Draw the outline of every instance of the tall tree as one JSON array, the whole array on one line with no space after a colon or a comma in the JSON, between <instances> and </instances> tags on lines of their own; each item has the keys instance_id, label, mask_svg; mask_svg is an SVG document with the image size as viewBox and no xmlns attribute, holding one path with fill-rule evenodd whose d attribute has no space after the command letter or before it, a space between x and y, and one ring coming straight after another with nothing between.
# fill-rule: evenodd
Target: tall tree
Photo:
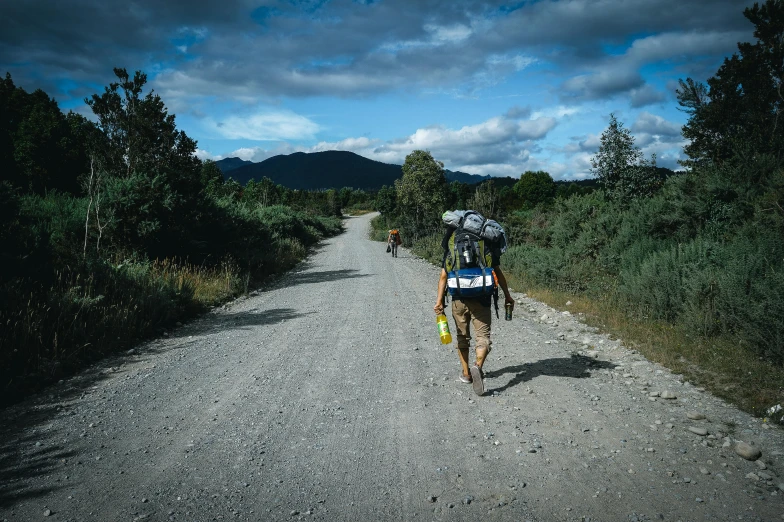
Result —
<instances>
[{"instance_id":1,"label":"tall tree","mask_svg":"<svg viewBox=\"0 0 784 522\"><path fill-rule=\"evenodd\" d=\"M744 16L755 25L754 35L756 43L738 43L738 52L725 60L715 75L707 80L707 86L691 79L681 80L677 95L680 105L691 116L683 129L684 137L691 141L684 149L689 158L683 164L692 167L708 164L719 164L734 156L738 148L752 147L756 154L773 154L780 162L784 153L784 92L782 85L784 78L784 2L780 0L767 0L763 5L755 4L743 11Z\"/></svg>"},{"instance_id":2,"label":"tall tree","mask_svg":"<svg viewBox=\"0 0 784 522\"><path fill-rule=\"evenodd\" d=\"M649 162L645 160L642 151L636 146L634 137L612 113L608 127L601 135L599 151L591 159L592 171L597 177L600 184L612 198L626 200L650 195L657 189L660 184L655 167L655 154Z\"/></svg>"},{"instance_id":3,"label":"tall tree","mask_svg":"<svg viewBox=\"0 0 784 522\"><path fill-rule=\"evenodd\" d=\"M476 188L474 194L467 203L468 207L478 212L487 218L498 219L497 213L500 196L493 180L488 180L479 184Z\"/></svg>"},{"instance_id":4,"label":"tall tree","mask_svg":"<svg viewBox=\"0 0 784 522\"><path fill-rule=\"evenodd\" d=\"M148 77L139 70L131 79L125 69L115 68L114 72L120 82L112 82L101 95L95 94L85 100L98 119L98 128L102 131L103 143L94 144L93 152L102 163L102 167L115 176L128 176L135 172L165 172L176 179L194 184L193 176L201 163L195 156L196 142L176 128L175 115L169 114L160 96L151 91L141 96Z\"/></svg>"},{"instance_id":5,"label":"tall tree","mask_svg":"<svg viewBox=\"0 0 784 522\"><path fill-rule=\"evenodd\" d=\"M222 172L214 160L207 160L202 163L200 174L201 183L206 193L215 196L220 196L220 189L224 182L224 177Z\"/></svg>"},{"instance_id":6,"label":"tall tree","mask_svg":"<svg viewBox=\"0 0 784 522\"><path fill-rule=\"evenodd\" d=\"M444 171L443 163L434 159L429 151L415 150L406 157L402 168L403 177L395 181L398 206L404 218L410 222L414 229L409 234L415 237L439 226L441 213L445 210L447 184Z\"/></svg>"},{"instance_id":7,"label":"tall tree","mask_svg":"<svg viewBox=\"0 0 784 522\"><path fill-rule=\"evenodd\" d=\"M544 171L526 171L521 175L520 180L515 183L513 190L523 203L526 208L532 208L540 204L546 204L551 202L555 197L557 190L555 183L550 174Z\"/></svg>"},{"instance_id":8,"label":"tall tree","mask_svg":"<svg viewBox=\"0 0 784 522\"><path fill-rule=\"evenodd\" d=\"M86 119L73 113L63 114L56 102L40 89L30 93L15 85L9 73L5 79L0 81L0 162L5 180L22 191L43 194L53 189L77 194L79 187L78 178L87 171L87 160L85 142L85 129L89 125Z\"/></svg>"},{"instance_id":9,"label":"tall tree","mask_svg":"<svg viewBox=\"0 0 784 522\"><path fill-rule=\"evenodd\" d=\"M176 128L175 116L169 113L160 97L152 91L142 95L148 77L138 70L131 79L125 69L114 68L114 72L119 81L111 83L101 95L96 94L85 100L98 118L97 130L90 139L90 157L93 170L87 185L90 201L102 206L89 205L86 226L89 231L91 221L98 229L99 236L108 219L115 221L110 229L121 248L141 247L152 256L161 257L186 252L201 211L205 189L202 181L214 176L214 169L201 170L201 161L195 156L196 142ZM107 215L101 216L101 207Z\"/></svg>"},{"instance_id":10,"label":"tall tree","mask_svg":"<svg viewBox=\"0 0 784 522\"><path fill-rule=\"evenodd\" d=\"M449 183L447 191L447 204L450 208L457 209L464 209L468 207L468 202L471 198L475 189L467 183L457 181L453 181Z\"/></svg>"},{"instance_id":11,"label":"tall tree","mask_svg":"<svg viewBox=\"0 0 784 522\"><path fill-rule=\"evenodd\" d=\"M377 209L381 214L388 215L392 214L395 210L397 203L397 198L396 191L394 186L388 186L384 185L378 192L375 199L375 205Z\"/></svg>"}]
</instances>

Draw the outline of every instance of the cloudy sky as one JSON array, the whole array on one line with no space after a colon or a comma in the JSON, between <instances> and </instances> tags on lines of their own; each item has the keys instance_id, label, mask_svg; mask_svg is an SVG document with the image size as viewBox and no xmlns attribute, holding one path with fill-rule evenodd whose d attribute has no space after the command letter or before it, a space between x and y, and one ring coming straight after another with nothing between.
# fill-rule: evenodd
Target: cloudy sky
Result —
<instances>
[{"instance_id":1,"label":"cloudy sky","mask_svg":"<svg viewBox=\"0 0 784 522\"><path fill-rule=\"evenodd\" d=\"M413 149L427 149L449 169L471 173L518 177L525 170L548 170L556 180L590 177L590 157L598 149L598 138L613 112L633 133L644 152L657 154L659 165L676 168L684 144L679 131L686 117L678 110L674 92L679 78L708 79L740 41L753 41L753 27L741 14L748 0L552 0L530 1L390 0L283 1L267 0L180 1L138 0L12 0L0 2L0 73L10 72L16 84L30 91L40 87L57 99L62 109L88 113L83 100L114 80L112 67L146 71L150 85L177 116L178 126L198 142L200 158L237 157L254 161L297 151L348 150L379 161L401 164Z\"/></svg>"}]
</instances>

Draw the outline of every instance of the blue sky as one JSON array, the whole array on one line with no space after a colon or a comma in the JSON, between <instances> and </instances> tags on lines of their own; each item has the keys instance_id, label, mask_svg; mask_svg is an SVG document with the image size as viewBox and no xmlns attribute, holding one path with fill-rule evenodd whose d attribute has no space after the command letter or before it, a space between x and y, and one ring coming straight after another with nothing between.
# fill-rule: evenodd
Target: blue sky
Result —
<instances>
[{"instance_id":1,"label":"blue sky","mask_svg":"<svg viewBox=\"0 0 784 522\"><path fill-rule=\"evenodd\" d=\"M474 174L517 177L526 170L546 170L556 179L590 178L590 158L598 149L599 138L612 112L631 130L646 156L656 152L659 165L677 169L684 142L679 130L687 118L677 108L675 90L679 77L705 81L736 48L739 41L753 41L753 27L741 14L750 1L615 0L495 1L420 0L416 1L306 1L242 0L171 2L140 0L130 2L29 0L0 3L0 16L5 26L0 35L0 72L10 71L15 83L29 91L42 88L66 108L88 115L83 99L114 80L112 67L146 71L150 85L177 116L178 127L198 141L198 155L205 160L235 156L254 161L299 151L348 150L375 160L400 164L413 149L427 149L448 168Z\"/></svg>"}]
</instances>

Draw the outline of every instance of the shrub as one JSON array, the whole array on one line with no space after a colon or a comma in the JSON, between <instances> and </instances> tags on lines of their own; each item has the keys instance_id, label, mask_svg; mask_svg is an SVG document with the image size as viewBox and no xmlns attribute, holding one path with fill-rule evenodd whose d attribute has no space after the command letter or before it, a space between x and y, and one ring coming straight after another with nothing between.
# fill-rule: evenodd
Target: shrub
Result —
<instances>
[{"instance_id":1,"label":"shrub","mask_svg":"<svg viewBox=\"0 0 784 522\"><path fill-rule=\"evenodd\" d=\"M443 234L432 234L420 237L412 244L412 251L417 255L440 267L442 263L444 252L441 245Z\"/></svg>"},{"instance_id":2,"label":"shrub","mask_svg":"<svg viewBox=\"0 0 784 522\"><path fill-rule=\"evenodd\" d=\"M722 269L715 275L719 291L715 304L715 316L724 329L733 333L743 342L756 349L763 357L784 363L784 239L779 231L747 226L735 238L724 247L722 254Z\"/></svg>"}]
</instances>

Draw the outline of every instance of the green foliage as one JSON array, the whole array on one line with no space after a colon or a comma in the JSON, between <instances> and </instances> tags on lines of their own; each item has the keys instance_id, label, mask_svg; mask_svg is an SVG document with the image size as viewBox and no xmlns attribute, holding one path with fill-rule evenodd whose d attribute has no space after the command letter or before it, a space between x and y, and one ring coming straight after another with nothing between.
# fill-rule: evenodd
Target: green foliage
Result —
<instances>
[{"instance_id":1,"label":"green foliage","mask_svg":"<svg viewBox=\"0 0 784 522\"><path fill-rule=\"evenodd\" d=\"M221 190L224 180L223 173L215 162L211 160L208 160L202 163L200 174L200 181L204 191L205 195L216 197L222 196Z\"/></svg>"},{"instance_id":2,"label":"green foliage","mask_svg":"<svg viewBox=\"0 0 784 522\"><path fill-rule=\"evenodd\" d=\"M558 189L549 173L542 171L526 171L515 184L513 188L514 192L521 201L524 206L529 209L541 204L550 204L555 197Z\"/></svg>"},{"instance_id":3,"label":"green foliage","mask_svg":"<svg viewBox=\"0 0 784 522\"><path fill-rule=\"evenodd\" d=\"M407 156L402 168L403 176L395 182L398 208L401 216L410 226L409 234L414 240L421 235L425 235L439 226L441 215L445 209L447 184L442 163L435 160L428 151L415 150Z\"/></svg>"},{"instance_id":4,"label":"green foliage","mask_svg":"<svg viewBox=\"0 0 784 522\"><path fill-rule=\"evenodd\" d=\"M397 194L395 188L384 185L378 192L375 199L375 206L381 214L391 214L396 210L397 202Z\"/></svg>"},{"instance_id":5,"label":"green foliage","mask_svg":"<svg viewBox=\"0 0 784 522\"><path fill-rule=\"evenodd\" d=\"M100 96L96 94L85 100L98 118L96 131L90 134L88 142L91 162L90 174L86 179L85 188L90 200L86 217L87 239L98 250L103 247L114 253L138 249L158 258L189 254L189 245L198 240L193 236L194 226L208 205L205 198L216 192L227 193L226 187L218 184L214 166L205 166L195 157L196 143L176 127L174 115L169 114L161 98L151 91L143 95L147 75L137 71L132 79L124 69L113 69L119 81L111 83Z\"/></svg>"},{"instance_id":6,"label":"green foliage","mask_svg":"<svg viewBox=\"0 0 784 522\"><path fill-rule=\"evenodd\" d=\"M517 211L506 216L500 223L504 229L507 235L507 241L509 246L514 246L523 244L532 241L530 234L532 226L532 217L535 211Z\"/></svg>"},{"instance_id":7,"label":"green foliage","mask_svg":"<svg viewBox=\"0 0 784 522\"><path fill-rule=\"evenodd\" d=\"M5 79L0 81L0 162L3 166L2 178L15 187L29 193L43 194L54 189L76 194L79 190L79 177L87 171L85 138L89 125L85 118L70 112L66 115L61 112L56 102L40 89L30 94L15 85L8 73Z\"/></svg>"},{"instance_id":8,"label":"green foliage","mask_svg":"<svg viewBox=\"0 0 784 522\"><path fill-rule=\"evenodd\" d=\"M468 208L468 202L473 195L475 188L467 183L457 182L459 181L454 181L449 183L447 193L447 208L454 209L464 209Z\"/></svg>"},{"instance_id":9,"label":"green foliage","mask_svg":"<svg viewBox=\"0 0 784 522\"><path fill-rule=\"evenodd\" d=\"M152 91L141 96L148 77L139 70L131 79L125 69L115 67L114 72L119 81L111 83L100 96L96 94L85 100L98 119L97 127L101 132L95 135L89 151L99 163L99 168L114 176L128 176L136 172L164 173L171 182L181 182L184 186L178 187L181 191L198 190L200 178L198 171L201 162L194 156L197 144L182 131L177 130L174 115L169 113L160 97Z\"/></svg>"},{"instance_id":10,"label":"green foliage","mask_svg":"<svg viewBox=\"0 0 784 522\"><path fill-rule=\"evenodd\" d=\"M591 193L594 189L592 186L581 186L577 183L573 182L558 182L556 185L556 198L565 199L577 195L582 195Z\"/></svg>"},{"instance_id":11,"label":"green foliage","mask_svg":"<svg viewBox=\"0 0 784 522\"><path fill-rule=\"evenodd\" d=\"M473 195L467 202L467 208L475 210L488 219L498 218L498 208L500 200L500 195L493 180L488 180L479 184L476 188Z\"/></svg>"},{"instance_id":12,"label":"green foliage","mask_svg":"<svg viewBox=\"0 0 784 522\"><path fill-rule=\"evenodd\" d=\"M739 53L727 58L714 76L708 79L708 88L692 79L681 81L677 94L679 103L691 117L683 129L684 137L690 141L684 149L689 158L684 164L693 167L720 163L735 156L738 147L751 147L754 153L775 155L781 162L781 152L784 148L784 126L780 120L784 102L782 95L782 82L784 78L784 4L779 0L767 0L763 5L756 4L744 10L743 14L755 27L754 35L756 43L738 43Z\"/></svg>"},{"instance_id":13,"label":"green foliage","mask_svg":"<svg viewBox=\"0 0 784 522\"><path fill-rule=\"evenodd\" d=\"M692 331L703 335L732 334L770 359L784 363L784 258L784 240L780 235L748 226L730 241L722 242L700 237L688 243L675 245L647 254L639 264L629 264L620 274L619 293L640 313L651 318L682 322Z\"/></svg>"},{"instance_id":14,"label":"green foliage","mask_svg":"<svg viewBox=\"0 0 784 522\"><path fill-rule=\"evenodd\" d=\"M625 201L638 197L646 197L652 195L658 188L660 184L656 171L655 154L649 162L644 159L641 150L634 145L634 139L629 130L623 127L623 123L618 121L615 115L611 113L609 127L601 134L599 151L591 159L592 171L597 177L601 185L611 198Z\"/></svg>"},{"instance_id":15,"label":"green foliage","mask_svg":"<svg viewBox=\"0 0 784 522\"><path fill-rule=\"evenodd\" d=\"M369 234L371 240L376 241L381 241L386 242L388 236L388 232L391 228L389 225L387 216L381 214L371 219Z\"/></svg>"}]
</instances>

